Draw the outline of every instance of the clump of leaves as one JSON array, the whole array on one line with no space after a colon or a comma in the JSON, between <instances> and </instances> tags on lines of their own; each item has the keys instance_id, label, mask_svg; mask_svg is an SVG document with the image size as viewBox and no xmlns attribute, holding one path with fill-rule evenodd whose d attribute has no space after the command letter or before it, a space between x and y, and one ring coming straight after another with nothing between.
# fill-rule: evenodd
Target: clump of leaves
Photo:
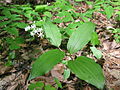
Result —
<instances>
[{"instance_id":1,"label":"clump of leaves","mask_svg":"<svg viewBox=\"0 0 120 90\"><path fill-rule=\"evenodd\" d=\"M95 61L85 56L81 56L74 60L71 60L67 62L69 64L66 64L70 70L72 72L78 77L83 80L84 80L89 83L95 86L100 89L102 89L104 86L104 78L101 67L97 64L96 65ZM64 52L58 49L54 49L46 52L39 56L39 58L33 63L31 72L28 80L30 80L36 77L43 75L51 70L56 64L61 63L63 58L64 58L65 54ZM93 32L94 32L95 26L93 23L89 22L88 22L79 26L76 31L73 32L70 37L68 41L67 48L68 52L72 54L77 52L79 50L83 49L84 46L91 40ZM50 22L51 21L46 21L45 26L44 24L44 29L46 33L46 37L50 38L48 40L52 43L50 44L54 45L59 48L59 47L61 44L61 33L59 31L60 31L57 26ZM94 40L93 38L92 42ZM68 78L67 75L66 77ZM56 29L57 31L55 31Z\"/></svg>"},{"instance_id":2,"label":"clump of leaves","mask_svg":"<svg viewBox=\"0 0 120 90\"><path fill-rule=\"evenodd\" d=\"M4 5L0 7L0 28L1 32L0 30L1 34L2 32L6 32L4 33L7 34L7 37L3 38L2 40L7 43L8 48L9 50L8 49L8 53L7 57L8 56L6 64L8 66L13 65L13 58L11 58L11 52L15 51L13 50L18 50L20 49L22 45L20 45L25 43L25 40L23 34L21 34L21 32L23 33L25 27L28 26L29 21L30 22L33 22L33 20L40 20L40 16L39 16L38 12L36 12L33 8L32 9L30 5L8 5L4 6ZM27 21L28 23L26 23Z\"/></svg>"}]
</instances>

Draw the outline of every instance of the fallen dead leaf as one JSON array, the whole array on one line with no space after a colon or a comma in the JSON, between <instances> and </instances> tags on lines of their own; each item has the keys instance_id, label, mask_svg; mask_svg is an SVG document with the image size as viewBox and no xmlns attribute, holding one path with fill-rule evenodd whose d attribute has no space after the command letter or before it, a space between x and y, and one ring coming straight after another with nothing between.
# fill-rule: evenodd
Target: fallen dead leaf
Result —
<instances>
[{"instance_id":1,"label":"fallen dead leaf","mask_svg":"<svg viewBox=\"0 0 120 90\"><path fill-rule=\"evenodd\" d=\"M66 67L62 64L57 64L51 71L51 73L52 77L56 77L57 78L61 81L63 81L63 75L62 75L64 71L64 67Z\"/></svg>"}]
</instances>

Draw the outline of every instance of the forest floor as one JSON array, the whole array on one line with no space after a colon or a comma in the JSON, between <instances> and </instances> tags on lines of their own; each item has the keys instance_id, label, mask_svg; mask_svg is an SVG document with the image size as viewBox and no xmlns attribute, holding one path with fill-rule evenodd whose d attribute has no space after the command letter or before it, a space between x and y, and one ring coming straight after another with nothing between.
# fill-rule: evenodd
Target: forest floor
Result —
<instances>
[{"instance_id":1,"label":"forest floor","mask_svg":"<svg viewBox=\"0 0 120 90\"><path fill-rule=\"evenodd\" d=\"M65 68L66 67L62 64L58 64L48 73L43 76L38 77L30 81L27 81L28 77L30 73L31 65L33 62L29 59L35 57L36 58L41 54L46 51L57 47L52 46L46 39L42 39L42 40L38 38L35 40L31 42L24 44L20 45L24 48L22 48L16 51L15 49L14 51L18 57L14 59L15 63L15 64L11 66L5 66L5 62L2 62L7 59L7 55L9 51L7 45L1 41L1 37L2 38L6 37L6 33L3 31L4 32L0 32L0 44L4 46L4 48L1 52L0 50L0 60L1 58L0 67L0 90L27 90L28 87L30 83L34 83L40 81L44 82L45 84L49 84L55 87L56 87L55 80L54 82L53 77L57 77L61 82L63 87L62 89L59 88L58 90L98 90L97 88L76 77L75 75L71 73L70 77L66 80L63 80L63 72ZM80 56L84 54L91 58L92 58L99 64L100 64L103 70L106 81L106 85L104 89L105 90L110 90L106 88L112 88L115 90L120 90L120 43L116 43L115 39L113 37L114 33L110 32L112 31L107 29L110 27L116 28L120 28L119 22L115 21L115 16L108 20L106 16L105 15L98 12L95 12L93 16L95 16L96 17L90 20L96 24L96 31L99 37L100 43L97 47L98 50L102 51L102 58L99 60L96 59L93 55L89 48L87 48L91 46L89 44L82 50L78 51L75 55L76 55ZM87 8L90 8L84 3L80 3L82 7L76 6L76 10L77 8L78 12L82 10L84 11L82 12L86 11ZM61 22L58 26L64 26ZM63 59L67 59L70 57L66 57Z\"/></svg>"}]
</instances>

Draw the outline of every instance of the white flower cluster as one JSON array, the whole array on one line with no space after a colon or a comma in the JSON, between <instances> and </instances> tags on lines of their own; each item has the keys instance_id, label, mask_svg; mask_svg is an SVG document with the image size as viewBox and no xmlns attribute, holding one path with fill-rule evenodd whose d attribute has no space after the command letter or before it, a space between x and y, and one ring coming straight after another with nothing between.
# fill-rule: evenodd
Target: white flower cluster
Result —
<instances>
[{"instance_id":1,"label":"white flower cluster","mask_svg":"<svg viewBox=\"0 0 120 90\"><path fill-rule=\"evenodd\" d=\"M39 28L35 26L37 25L33 24L30 26L25 27L25 31L27 31L31 30L30 34L31 36L35 36L37 33L38 37L42 37L40 38L44 37L43 30L42 28Z\"/></svg>"}]
</instances>

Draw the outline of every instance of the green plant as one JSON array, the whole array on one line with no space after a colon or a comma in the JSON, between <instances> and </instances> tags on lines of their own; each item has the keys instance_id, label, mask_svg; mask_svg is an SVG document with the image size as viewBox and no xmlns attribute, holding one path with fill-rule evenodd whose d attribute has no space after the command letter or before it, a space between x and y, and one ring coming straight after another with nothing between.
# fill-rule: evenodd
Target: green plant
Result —
<instances>
[{"instance_id":1,"label":"green plant","mask_svg":"<svg viewBox=\"0 0 120 90\"><path fill-rule=\"evenodd\" d=\"M47 38L51 43L53 45L59 48L57 49L50 50L46 52L39 56L37 60L32 64L32 69L29 77L28 80L34 79L36 77L43 75L51 70L56 64L65 62L64 64L68 67L64 72L64 79L65 79L69 78L70 74L70 71L74 73L78 77L83 80L95 86L100 89L102 89L104 86L104 76L103 76L101 67L97 64L91 59L85 56L81 56L76 58L75 60L65 61L61 60L64 58L65 54L60 48L61 43L62 39L65 35L65 33L70 36L66 38L69 38L67 45L67 49L68 51L71 55L75 53L79 50L83 49L86 44L87 44L90 40L93 46L91 49L93 53L98 59L101 58L101 52L95 48L95 45L99 45L99 42L98 37L94 30L95 29L95 25L87 20L83 21L79 21L75 22L76 19L82 17L84 20L84 17L91 18L90 14L94 12L93 11L89 11L85 14L80 14L75 12L75 8L67 1L63 0L58 0L50 6L45 5L41 5L36 7L36 11L41 12L46 16L44 16L42 17L42 21L37 21L35 24L43 28L45 33L45 38ZM53 23L65 23L68 22L72 22L65 27L66 28L59 27ZM56 82L61 89L63 87L61 87L56 78ZM57 17L56 19L52 19L53 15L55 16ZM97 51L99 53L94 53ZM51 11L53 14L52 16Z\"/></svg>"},{"instance_id":2,"label":"green plant","mask_svg":"<svg viewBox=\"0 0 120 90\"><path fill-rule=\"evenodd\" d=\"M67 64L66 64L72 73L73 72L78 77L83 80L84 80L89 83L95 86L100 89L102 89L104 86L104 76L103 76L101 67L97 64L93 60L89 58L84 56L79 56L81 57L77 57L73 62L73 60L67 61ZM34 63L32 66L32 69L28 80L30 80L36 77L43 75L48 72L57 64L61 62L65 55L66 54L62 51L58 49L54 49L46 52L41 55L40 56ZM92 33L94 32L95 26L93 23L89 22L88 22L79 26L76 31L73 32L68 41L67 48L69 52L70 53L72 54L77 52L78 50L83 49L84 46L90 41L92 37ZM48 19L44 25L44 28L46 36L46 37L50 38L48 40L54 45L59 48L60 48L61 40L61 35L60 31L57 26L53 24L52 24ZM68 78L69 74L67 77ZM50 27L51 26L53 27Z\"/></svg>"}]
</instances>

